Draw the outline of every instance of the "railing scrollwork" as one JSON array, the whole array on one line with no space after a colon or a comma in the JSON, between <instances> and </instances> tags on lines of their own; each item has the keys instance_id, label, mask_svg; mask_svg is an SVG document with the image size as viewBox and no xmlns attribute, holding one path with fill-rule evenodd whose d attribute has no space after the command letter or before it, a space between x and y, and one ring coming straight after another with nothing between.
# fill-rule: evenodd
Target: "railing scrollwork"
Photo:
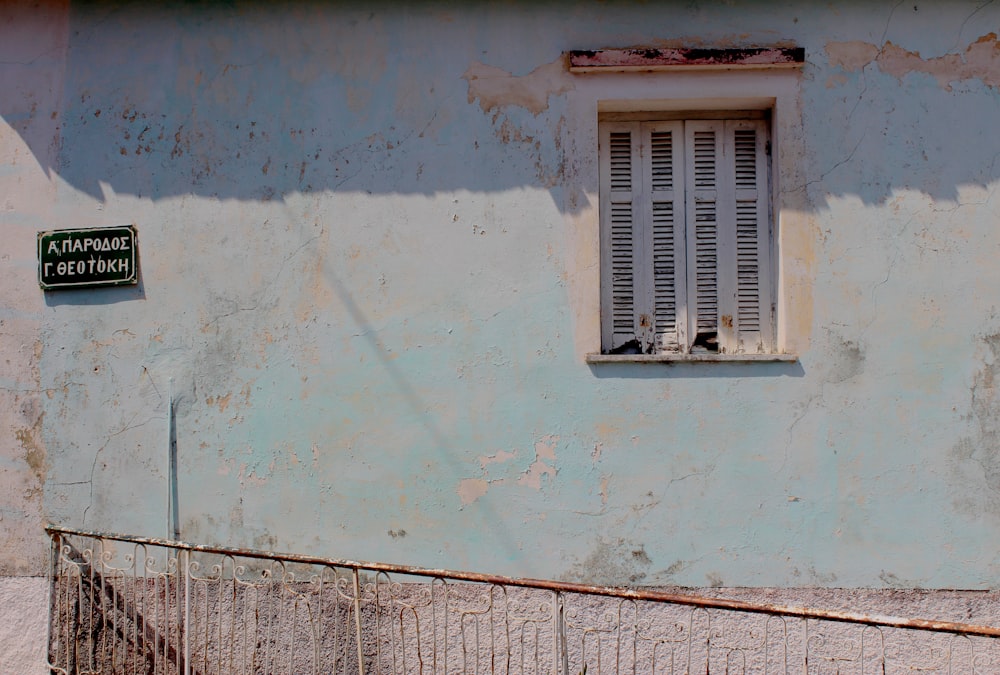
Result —
<instances>
[{"instance_id":1,"label":"railing scrollwork","mask_svg":"<svg viewBox=\"0 0 1000 675\"><path fill-rule=\"evenodd\" d=\"M346 675L603 675L784 674L997 673L1000 662L1000 629L986 626L776 606L645 589L611 588L227 548L50 527L52 542L48 655L51 671L65 675L205 675L299 673Z\"/></svg>"}]
</instances>

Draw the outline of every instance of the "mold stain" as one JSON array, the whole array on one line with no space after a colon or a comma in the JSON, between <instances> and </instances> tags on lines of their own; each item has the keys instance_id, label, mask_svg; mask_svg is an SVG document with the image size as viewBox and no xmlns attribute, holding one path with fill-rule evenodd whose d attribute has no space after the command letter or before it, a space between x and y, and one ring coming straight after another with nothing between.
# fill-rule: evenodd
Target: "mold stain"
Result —
<instances>
[{"instance_id":1,"label":"mold stain","mask_svg":"<svg viewBox=\"0 0 1000 675\"><path fill-rule=\"evenodd\" d=\"M645 549L644 544L623 538L611 538L599 537L591 553L574 565L564 576L567 581L593 584L620 583L624 578L630 584L638 584L647 578L652 561Z\"/></svg>"},{"instance_id":2,"label":"mold stain","mask_svg":"<svg viewBox=\"0 0 1000 675\"><path fill-rule=\"evenodd\" d=\"M902 80L905 75L912 73L922 73L933 77L944 90L951 91L951 84L955 82L977 79L989 87L1000 88L1000 43L996 33L988 33L970 44L963 53L950 53L938 57L924 58L920 53L907 50L888 41L880 47L874 44L858 41L828 43L825 48L831 65L849 72L857 72L874 62L882 72Z\"/></svg>"},{"instance_id":3,"label":"mold stain","mask_svg":"<svg viewBox=\"0 0 1000 675\"><path fill-rule=\"evenodd\" d=\"M862 346L856 341L844 338L831 332L831 348L832 356L829 360L830 370L830 381L834 383L844 382L863 373L865 365L865 352Z\"/></svg>"},{"instance_id":4,"label":"mold stain","mask_svg":"<svg viewBox=\"0 0 1000 675\"><path fill-rule=\"evenodd\" d=\"M231 392L223 396L216 398L210 396L206 400L206 404L209 406L217 405L220 413L224 413L232 398L232 394Z\"/></svg>"},{"instance_id":5,"label":"mold stain","mask_svg":"<svg viewBox=\"0 0 1000 675\"><path fill-rule=\"evenodd\" d=\"M690 564L682 560L677 560L664 570L661 573L662 576L670 577L684 571Z\"/></svg>"},{"instance_id":6,"label":"mold stain","mask_svg":"<svg viewBox=\"0 0 1000 675\"><path fill-rule=\"evenodd\" d=\"M960 439L949 452L949 457L955 509L971 518L981 518L985 513L1000 518L1000 403L997 399L997 385L1000 380L1000 333L983 337L982 342L987 351L981 368L974 376L970 392L971 396L968 420L973 423L973 434Z\"/></svg>"},{"instance_id":7,"label":"mold stain","mask_svg":"<svg viewBox=\"0 0 1000 675\"><path fill-rule=\"evenodd\" d=\"M40 416L33 427L16 430L15 435L24 450L24 459L34 475L39 486L44 484L48 468L45 451L41 444L40 439L42 416Z\"/></svg>"}]
</instances>

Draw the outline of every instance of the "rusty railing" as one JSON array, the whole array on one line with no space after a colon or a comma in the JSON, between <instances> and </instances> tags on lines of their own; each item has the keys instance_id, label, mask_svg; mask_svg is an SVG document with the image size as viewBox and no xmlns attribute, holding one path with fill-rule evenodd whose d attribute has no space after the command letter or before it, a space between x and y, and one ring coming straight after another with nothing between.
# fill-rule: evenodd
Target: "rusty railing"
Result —
<instances>
[{"instance_id":1,"label":"rusty railing","mask_svg":"<svg viewBox=\"0 0 1000 675\"><path fill-rule=\"evenodd\" d=\"M1000 629L988 626L780 606L643 589L603 587L189 544L184 542L48 527L52 541L49 661L53 672L66 674L119 673L158 675L295 674L572 675L718 673L1000 673Z\"/></svg>"}]
</instances>

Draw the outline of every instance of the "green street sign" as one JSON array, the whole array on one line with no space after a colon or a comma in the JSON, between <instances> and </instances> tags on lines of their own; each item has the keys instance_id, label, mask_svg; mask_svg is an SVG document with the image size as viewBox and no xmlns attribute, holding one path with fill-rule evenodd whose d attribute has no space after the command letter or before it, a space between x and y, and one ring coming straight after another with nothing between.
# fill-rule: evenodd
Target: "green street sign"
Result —
<instances>
[{"instance_id":1,"label":"green street sign","mask_svg":"<svg viewBox=\"0 0 1000 675\"><path fill-rule=\"evenodd\" d=\"M134 226L65 230L54 230L38 233L39 284L44 290L112 285L137 284L137 259L136 230Z\"/></svg>"}]
</instances>

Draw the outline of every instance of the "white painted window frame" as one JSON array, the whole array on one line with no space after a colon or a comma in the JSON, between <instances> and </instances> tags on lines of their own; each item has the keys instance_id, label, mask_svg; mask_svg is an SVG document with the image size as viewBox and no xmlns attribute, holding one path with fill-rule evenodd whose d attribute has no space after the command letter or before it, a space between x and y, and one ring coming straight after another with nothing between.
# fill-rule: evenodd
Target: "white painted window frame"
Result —
<instances>
[{"instance_id":1,"label":"white painted window frame","mask_svg":"<svg viewBox=\"0 0 1000 675\"><path fill-rule=\"evenodd\" d=\"M775 241L771 202L770 123L764 111L701 111L620 113L605 115L599 123L599 163L600 183L602 355L625 356L614 352L624 348L636 355L717 357L776 354ZM653 190L653 134L657 134L671 155L659 157L658 166L670 165L670 190ZM710 145L701 145L711 166L712 184L696 182L694 142L696 134ZM625 142L630 142L630 189L625 190L621 165L612 182L612 135L616 144L615 161L620 165ZM737 133L743 138L744 187L736 187ZM752 135L754 144L752 159L753 187L746 187L746 143ZM716 351L696 342L699 326L715 334ZM629 243L622 240L623 225L631 227L631 269L622 262ZM669 216L658 231L654 225L654 205ZM623 279L632 281L631 296L622 293ZM698 213L710 220L702 220L702 237L698 239ZM654 265L654 251L670 265ZM631 204L631 218L625 223L624 207ZM672 301L657 302L656 291ZM705 232L715 232L711 240L704 239ZM673 240L669 252L662 243ZM632 315L631 332L628 325L629 308ZM661 317L661 307L671 310Z\"/></svg>"},{"instance_id":2,"label":"white painted window frame","mask_svg":"<svg viewBox=\"0 0 1000 675\"><path fill-rule=\"evenodd\" d=\"M566 195L566 241L576 253L566 276L574 324L574 351L580 360L591 365L630 362L657 363L726 363L796 362L801 352L809 350L814 314L817 228L811 215L814 208L805 189L804 159L808 154L802 118L801 66L790 68L689 68L652 72L648 67L636 72L571 72L572 87L566 94L562 131L567 176L573 176L573 190ZM647 115L646 119L663 119L693 111L722 114L737 110L767 111L771 118L771 214L774 233L772 294L776 302L775 354L601 354L601 267L598 130L599 120L618 114Z\"/></svg>"}]
</instances>

